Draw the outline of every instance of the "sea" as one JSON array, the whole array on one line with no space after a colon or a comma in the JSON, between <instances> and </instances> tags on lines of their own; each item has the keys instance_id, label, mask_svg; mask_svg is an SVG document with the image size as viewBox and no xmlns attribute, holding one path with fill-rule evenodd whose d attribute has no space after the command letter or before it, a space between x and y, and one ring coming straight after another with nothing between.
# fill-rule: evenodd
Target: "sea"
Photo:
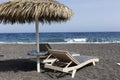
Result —
<instances>
[{"instance_id":1,"label":"sea","mask_svg":"<svg viewBox=\"0 0 120 80\"><path fill-rule=\"evenodd\" d=\"M59 43L63 42L64 43L120 43L120 32L45 32L43 33L39 33L40 42L42 43L43 42L50 42L55 43L55 42ZM36 34L34 33L0 33L0 43L35 43L36 41Z\"/></svg>"}]
</instances>

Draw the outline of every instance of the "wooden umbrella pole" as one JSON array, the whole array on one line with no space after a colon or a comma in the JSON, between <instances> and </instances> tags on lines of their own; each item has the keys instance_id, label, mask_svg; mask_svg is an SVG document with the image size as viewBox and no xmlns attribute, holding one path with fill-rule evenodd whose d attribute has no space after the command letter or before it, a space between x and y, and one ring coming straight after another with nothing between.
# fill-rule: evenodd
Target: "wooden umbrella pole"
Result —
<instances>
[{"instance_id":1,"label":"wooden umbrella pole","mask_svg":"<svg viewBox=\"0 0 120 80\"><path fill-rule=\"evenodd\" d=\"M39 26L38 19L37 17L35 22L36 22L35 26L36 24L36 39L37 51L38 54L37 59L37 72L40 72L40 58L39 53L40 49L39 51L40 48L39 43Z\"/></svg>"}]
</instances>

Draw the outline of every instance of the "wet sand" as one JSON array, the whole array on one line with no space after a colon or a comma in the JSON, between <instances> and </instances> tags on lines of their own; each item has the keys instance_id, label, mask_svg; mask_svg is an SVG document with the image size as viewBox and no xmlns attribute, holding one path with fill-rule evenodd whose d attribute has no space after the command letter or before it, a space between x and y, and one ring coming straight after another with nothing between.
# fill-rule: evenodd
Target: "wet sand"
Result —
<instances>
[{"instance_id":1,"label":"wet sand","mask_svg":"<svg viewBox=\"0 0 120 80\"><path fill-rule=\"evenodd\" d=\"M60 75L61 73L62 72L57 72L53 73L53 70L47 69L44 68L43 64L41 64L41 68L42 72L41 73L37 73L36 70L36 61L35 56L28 56L27 53L28 51L36 49L36 48L35 44L0 44L0 80L120 80L120 66L117 65L118 61L120 64L120 44L118 43L99 44L88 44L90 43L84 44L78 44L74 43L76 44L50 44L51 48L54 49L65 50L83 55L86 55L99 57L100 61L94 66L91 64L84 67L78 70L77 71L77 72L74 79L72 79L70 74L64 74Z\"/></svg>"}]
</instances>

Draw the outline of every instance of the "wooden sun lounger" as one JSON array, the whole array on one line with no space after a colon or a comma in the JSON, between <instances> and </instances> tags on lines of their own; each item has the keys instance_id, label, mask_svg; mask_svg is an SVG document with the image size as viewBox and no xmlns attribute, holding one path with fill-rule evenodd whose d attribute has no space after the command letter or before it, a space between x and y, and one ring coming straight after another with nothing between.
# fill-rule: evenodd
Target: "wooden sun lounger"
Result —
<instances>
[{"instance_id":1,"label":"wooden sun lounger","mask_svg":"<svg viewBox=\"0 0 120 80\"><path fill-rule=\"evenodd\" d=\"M86 65L90 63L94 63L93 64L95 67L95 62L98 62L100 60L98 58L90 56L86 56L76 55L71 55L69 52L60 50L49 50L50 55L42 62L45 63L45 68L47 68L60 71L62 72L66 72L67 73L72 72L72 78L74 78L77 68L78 69L85 66ZM55 58L52 57L51 59L51 56L54 56Z\"/></svg>"}]
</instances>

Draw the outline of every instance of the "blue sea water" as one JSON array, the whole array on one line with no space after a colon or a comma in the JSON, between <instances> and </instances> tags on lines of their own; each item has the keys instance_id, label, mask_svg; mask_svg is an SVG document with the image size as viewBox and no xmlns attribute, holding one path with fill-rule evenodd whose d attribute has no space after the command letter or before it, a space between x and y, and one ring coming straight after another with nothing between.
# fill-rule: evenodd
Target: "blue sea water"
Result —
<instances>
[{"instance_id":1,"label":"blue sea water","mask_svg":"<svg viewBox=\"0 0 120 80\"><path fill-rule=\"evenodd\" d=\"M114 42L119 42L120 44L120 32L56 32L52 33L48 32L50 33L40 33L39 39L40 37L40 42L109 42L113 43ZM26 43L36 42L36 34L34 33L0 33L0 43L16 42L22 42L24 43L28 42Z\"/></svg>"}]
</instances>

